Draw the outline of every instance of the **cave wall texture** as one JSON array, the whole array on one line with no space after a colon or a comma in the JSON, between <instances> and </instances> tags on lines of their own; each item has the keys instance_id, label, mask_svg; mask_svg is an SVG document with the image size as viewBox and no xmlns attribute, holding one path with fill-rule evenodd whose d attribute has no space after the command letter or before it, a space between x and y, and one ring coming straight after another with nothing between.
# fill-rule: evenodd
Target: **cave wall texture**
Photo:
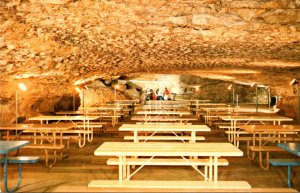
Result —
<instances>
[{"instance_id":1,"label":"cave wall texture","mask_svg":"<svg viewBox=\"0 0 300 193\"><path fill-rule=\"evenodd\" d=\"M281 96L279 106L284 114L294 117L296 110L296 93L289 83L294 78L300 78L300 0L167 0L163 1L157 0L0 0L0 77L1 121L14 121L15 97L18 82L25 82L30 88L25 94L18 90L20 115L25 116L58 110L71 108L75 86L90 87L94 80L106 81L121 79L130 79L158 74L174 74L202 78L205 82L195 97L210 98L217 102L225 102L230 99L228 91L224 91L224 86L230 83L249 85L254 82L271 87L272 96ZM91 88L86 92L87 104L114 100L114 86L105 84L97 89ZM117 91L117 99L137 97L141 94L136 89ZM240 99L245 102L253 102L253 92L241 86ZM76 102L76 109L82 105L82 97L75 94L80 103ZM192 80L189 85L196 85ZM266 100L261 97L260 102Z\"/></svg>"}]
</instances>

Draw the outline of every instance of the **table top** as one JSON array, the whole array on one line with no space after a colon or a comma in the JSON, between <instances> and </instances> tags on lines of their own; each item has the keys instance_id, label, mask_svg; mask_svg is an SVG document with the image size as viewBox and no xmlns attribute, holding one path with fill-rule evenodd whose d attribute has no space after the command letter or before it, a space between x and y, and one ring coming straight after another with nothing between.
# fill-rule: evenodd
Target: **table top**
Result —
<instances>
[{"instance_id":1,"label":"table top","mask_svg":"<svg viewBox=\"0 0 300 193\"><path fill-rule=\"evenodd\" d=\"M92 107L85 107L82 109L87 110L99 110L97 111L104 110L122 110L122 107L118 106L119 107L115 106L107 105L106 106Z\"/></svg>"},{"instance_id":2,"label":"table top","mask_svg":"<svg viewBox=\"0 0 300 193\"><path fill-rule=\"evenodd\" d=\"M29 141L0 141L0 154L6 154L12 151L18 150L20 148L29 144Z\"/></svg>"},{"instance_id":3,"label":"table top","mask_svg":"<svg viewBox=\"0 0 300 193\"><path fill-rule=\"evenodd\" d=\"M181 101L194 102L209 102L211 100L204 100L206 99L200 100L201 99L197 100L196 99L194 100L190 99L192 100L183 100Z\"/></svg>"},{"instance_id":4,"label":"table top","mask_svg":"<svg viewBox=\"0 0 300 193\"><path fill-rule=\"evenodd\" d=\"M260 115L256 116L220 116L221 119L227 121L236 120L251 121L249 120L262 121L293 121L293 119L288 117L274 115L270 115L270 116L265 115L261 116Z\"/></svg>"},{"instance_id":5,"label":"table top","mask_svg":"<svg viewBox=\"0 0 300 193\"><path fill-rule=\"evenodd\" d=\"M58 111L60 112L55 112L55 114L60 115L77 115L81 114L86 115L97 115L108 114L108 112L102 112L86 111Z\"/></svg>"},{"instance_id":6,"label":"table top","mask_svg":"<svg viewBox=\"0 0 300 193\"><path fill-rule=\"evenodd\" d=\"M145 114L157 115L161 114L162 115L190 115L191 113L187 111L170 111L162 110L156 111L156 110L154 111L137 111L137 114L143 114L147 115Z\"/></svg>"},{"instance_id":7,"label":"table top","mask_svg":"<svg viewBox=\"0 0 300 193\"><path fill-rule=\"evenodd\" d=\"M229 106L230 108L230 105L223 103L197 103L199 104L195 103L197 104L192 104L192 106Z\"/></svg>"},{"instance_id":8,"label":"table top","mask_svg":"<svg viewBox=\"0 0 300 193\"><path fill-rule=\"evenodd\" d=\"M209 111L213 111L214 110L218 111L225 110L223 111L234 110L238 110L238 108L230 107L201 107L202 110Z\"/></svg>"},{"instance_id":9,"label":"table top","mask_svg":"<svg viewBox=\"0 0 300 193\"><path fill-rule=\"evenodd\" d=\"M258 132L272 133L273 132L286 132L291 131L296 132L300 132L300 125L241 125L238 127L246 131L251 133Z\"/></svg>"},{"instance_id":10,"label":"table top","mask_svg":"<svg viewBox=\"0 0 300 193\"><path fill-rule=\"evenodd\" d=\"M300 156L300 143L278 143L277 146L285 150L298 156Z\"/></svg>"},{"instance_id":11,"label":"table top","mask_svg":"<svg viewBox=\"0 0 300 193\"><path fill-rule=\"evenodd\" d=\"M120 128L119 126L119 131L192 131L197 132L199 131L204 132L208 132L212 130L207 126L205 125L183 125L165 124L149 124L151 125L143 124L123 124Z\"/></svg>"},{"instance_id":12,"label":"table top","mask_svg":"<svg viewBox=\"0 0 300 193\"><path fill-rule=\"evenodd\" d=\"M36 130L48 131L67 130L74 128L77 125L74 123L58 123L56 124L16 124L6 124L0 125L0 130Z\"/></svg>"},{"instance_id":13,"label":"table top","mask_svg":"<svg viewBox=\"0 0 300 193\"><path fill-rule=\"evenodd\" d=\"M73 121L78 120L95 120L99 118L99 116L62 116L56 115L58 116L40 115L42 116L38 116L29 118L29 120L68 120L70 121L75 120Z\"/></svg>"},{"instance_id":14,"label":"table top","mask_svg":"<svg viewBox=\"0 0 300 193\"><path fill-rule=\"evenodd\" d=\"M243 151L242 151L230 143L207 143L209 142L201 143L194 143L162 142L136 143L127 142L105 142L95 150L94 155L99 156L243 156Z\"/></svg>"},{"instance_id":15,"label":"table top","mask_svg":"<svg viewBox=\"0 0 300 193\"><path fill-rule=\"evenodd\" d=\"M166 122L177 121L195 121L199 119L192 117L181 117L173 116L169 117L163 116L133 116L132 115L131 120L138 121L162 121Z\"/></svg>"}]
</instances>

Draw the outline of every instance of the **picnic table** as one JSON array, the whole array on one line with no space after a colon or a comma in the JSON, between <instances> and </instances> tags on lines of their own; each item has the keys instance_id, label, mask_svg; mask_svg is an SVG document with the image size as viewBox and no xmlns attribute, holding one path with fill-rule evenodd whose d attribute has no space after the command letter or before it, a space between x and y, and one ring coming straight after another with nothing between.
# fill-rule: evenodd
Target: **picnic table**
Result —
<instances>
[{"instance_id":1,"label":"picnic table","mask_svg":"<svg viewBox=\"0 0 300 193\"><path fill-rule=\"evenodd\" d=\"M170 111L162 110L158 110L156 111L137 111L137 113L135 114L142 115L146 115L144 116L153 115L169 115L167 116L174 115L180 115L178 116L186 115L190 115L191 113L187 111Z\"/></svg>"},{"instance_id":2,"label":"picnic table","mask_svg":"<svg viewBox=\"0 0 300 193\"><path fill-rule=\"evenodd\" d=\"M9 153L13 151L15 151L29 144L29 141L1 141L0 144L0 154L3 155L4 169L4 186L5 192L13 192L18 189L18 188L20 185L22 173L22 169L23 168L19 167L18 174L19 177L18 182L14 188L10 189L8 187L8 165Z\"/></svg>"},{"instance_id":3,"label":"picnic table","mask_svg":"<svg viewBox=\"0 0 300 193\"><path fill-rule=\"evenodd\" d=\"M104 142L95 150L94 155L97 156L110 156L119 158L119 180L94 180L89 183L89 187L109 187L107 186L115 187L134 186L137 181L140 188L147 184L153 186L160 186L173 184L175 186L179 184L188 187L192 184L188 181L179 182L175 181L143 181L143 182L135 180L128 180L143 167L157 156L166 158L167 157L179 157L192 166L198 173L206 178L206 177L197 167L193 167L192 159L187 158L190 157L209 157L210 162L209 167L209 178L205 181L192 181L193 184L200 186L203 188L219 188L224 182L218 180L218 161L219 157L230 156L242 156L243 152L231 144L229 143L177 143L155 142L143 143L121 142ZM126 159L132 157L140 157L138 156L148 157L146 161L129 176L126 176ZM232 186L229 188L252 188L247 182L236 181L232 183L228 182Z\"/></svg>"},{"instance_id":4,"label":"picnic table","mask_svg":"<svg viewBox=\"0 0 300 193\"><path fill-rule=\"evenodd\" d=\"M63 138L63 133L74 128L77 125L73 123L59 123L55 124L4 124L0 126L0 131L6 131L6 139L8 140L12 139L16 140L21 139L32 139L34 144L24 147L27 148L36 149L40 149L44 150L45 154L45 164L47 167L51 167L55 165L57 158L56 152L60 150L62 158L68 157L67 150L64 156L62 151L66 148L69 148L63 142L64 136ZM53 150L53 159L52 163L49 163L48 150ZM17 131L15 135L11 136L9 131ZM23 133L31 133L34 135L28 136L29 135L24 136ZM47 142L51 143L44 143L44 139ZM40 141L38 144L38 139ZM57 142L58 139L58 144Z\"/></svg>"},{"instance_id":5,"label":"picnic table","mask_svg":"<svg viewBox=\"0 0 300 193\"><path fill-rule=\"evenodd\" d=\"M271 159L270 162L273 166L287 166L287 183L289 188L293 187L292 186L291 179L291 167L296 166L300 166L300 159L278 158L280 159ZM282 149L291 153L299 157L300 155L300 143L278 143L277 146Z\"/></svg>"},{"instance_id":6,"label":"picnic table","mask_svg":"<svg viewBox=\"0 0 300 193\"><path fill-rule=\"evenodd\" d=\"M296 125L241 125L240 128L241 129L247 132L252 135L250 142L252 141L252 145L248 144L247 151L248 158L252 160L255 158L255 152L259 152L259 163L261 167L265 170L269 170L269 154L270 152L274 152L283 151L282 149L270 144L270 143L273 144L278 142L287 141L300 140L300 138L297 134L300 130L300 126ZM266 156L263 156L263 153L266 153Z\"/></svg>"},{"instance_id":7,"label":"picnic table","mask_svg":"<svg viewBox=\"0 0 300 193\"><path fill-rule=\"evenodd\" d=\"M277 146L289 152L298 156L300 156L300 143L278 143Z\"/></svg>"},{"instance_id":8,"label":"picnic table","mask_svg":"<svg viewBox=\"0 0 300 193\"><path fill-rule=\"evenodd\" d=\"M187 123L189 121L195 121L198 119L194 117L187 117L171 116L133 116L132 115L131 120L136 121L140 121L144 123L159 122L170 122Z\"/></svg>"},{"instance_id":9,"label":"picnic table","mask_svg":"<svg viewBox=\"0 0 300 193\"><path fill-rule=\"evenodd\" d=\"M144 142L150 140L151 140L156 133L167 132L174 134L175 138L174 139L178 138L176 139L183 141L182 136L178 136L177 132L188 132L191 134L188 137L190 143L196 143L196 132L208 132L212 130L207 126L205 125L184 125L164 124L152 124L148 125L144 124L143 125L131 124L123 124L119 129L119 131L129 131L133 132L133 140L135 143L139 142L139 133L150 132L151 134L145 138ZM161 139L168 139L168 136L161 136Z\"/></svg>"},{"instance_id":10,"label":"picnic table","mask_svg":"<svg viewBox=\"0 0 300 193\"><path fill-rule=\"evenodd\" d=\"M90 125L90 121L99 119L99 116L55 116L45 115L42 115L38 116L29 118L29 120L34 121L40 121L42 125L45 120L46 124L48 124L50 120L51 121L57 121L57 123L61 121L72 121L70 122L77 121L82 121L83 123L83 127L84 129L81 134L83 135L83 139L80 141L79 142L79 146L82 147L84 146L86 142L86 137L89 142L91 142L93 139L93 128L88 125Z\"/></svg>"},{"instance_id":11,"label":"picnic table","mask_svg":"<svg viewBox=\"0 0 300 193\"><path fill-rule=\"evenodd\" d=\"M84 107L83 110L86 111L96 111L100 112L102 111L106 112L110 112L113 114L111 115L101 116L104 117L111 117L113 127L114 126L117 124L118 124L118 117L120 117L120 115L118 115L118 111L119 112L124 108L120 106L114 106L106 105L102 105L104 106L90 107Z\"/></svg>"},{"instance_id":12,"label":"picnic table","mask_svg":"<svg viewBox=\"0 0 300 193\"><path fill-rule=\"evenodd\" d=\"M236 139L237 133L236 135L237 127L237 122L242 121L246 121L245 125L249 124L250 122L257 121L264 125L265 125L265 122L273 122L273 125L277 125L276 124L280 125L282 121L293 121L293 119L288 117L283 116L273 115L268 116L266 115L249 116L243 115L245 116L220 116L220 120L221 119L224 121L230 121L230 125L229 130L230 131L233 133L229 134L229 139L231 143L232 141L234 145L237 145L237 141Z\"/></svg>"}]
</instances>

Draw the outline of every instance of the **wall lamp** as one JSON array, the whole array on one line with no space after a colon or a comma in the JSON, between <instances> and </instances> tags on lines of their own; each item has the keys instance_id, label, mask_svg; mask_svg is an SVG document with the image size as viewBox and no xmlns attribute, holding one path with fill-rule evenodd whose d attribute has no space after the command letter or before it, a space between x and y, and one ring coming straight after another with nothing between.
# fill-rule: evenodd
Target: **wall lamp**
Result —
<instances>
[{"instance_id":1,"label":"wall lamp","mask_svg":"<svg viewBox=\"0 0 300 193\"><path fill-rule=\"evenodd\" d=\"M116 84L114 87L114 99L116 102L117 98L117 94L116 93L117 89L121 88L120 87L119 84Z\"/></svg>"},{"instance_id":2,"label":"wall lamp","mask_svg":"<svg viewBox=\"0 0 300 193\"><path fill-rule=\"evenodd\" d=\"M16 107L15 112L15 122L17 126L18 120L18 89L20 89L22 91L26 91L28 90L27 86L23 83L19 83L18 86L17 90L16 88L16 94L15 92L16 96L16 104L15 109Z\"/></svg>"},{"instance_id":3,"label":"wall lamp","mask_svg":"<svg viewBox=\"0 0 300 193\"><path fill-rule=\"evenodd\" d=\"M298 80L294 78L290 83L291 87L293 85L299 84L299 80Z\"/></svg>"}]
</instances>

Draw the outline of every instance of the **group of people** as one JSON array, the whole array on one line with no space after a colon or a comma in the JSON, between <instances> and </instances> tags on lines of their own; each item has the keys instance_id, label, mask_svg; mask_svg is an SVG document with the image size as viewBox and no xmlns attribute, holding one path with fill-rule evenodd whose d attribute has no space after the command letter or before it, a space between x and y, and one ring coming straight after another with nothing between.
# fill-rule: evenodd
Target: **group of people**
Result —
<instances>
[{"instance_id":1,"label":"group of people","mask_svg":"<svg viewBox=\"0 0 300 193\"><path fill-rule=\"evenodd\" d=\"M168 100L172 99L170 97L170 92L167 88L167 86L164 91L159 90L161 89L156 89L155 91L152 89L146 91L146 101L151 100Z\"/></svg>"}]
</instances>

